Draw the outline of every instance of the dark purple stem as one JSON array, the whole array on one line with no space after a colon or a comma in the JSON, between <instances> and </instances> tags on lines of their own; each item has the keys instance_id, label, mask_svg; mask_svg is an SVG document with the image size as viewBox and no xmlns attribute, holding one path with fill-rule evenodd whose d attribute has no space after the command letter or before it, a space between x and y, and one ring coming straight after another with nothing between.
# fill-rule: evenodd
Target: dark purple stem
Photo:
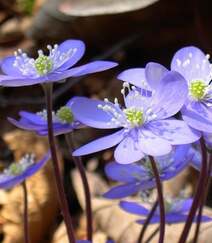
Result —
<instances>
[{"instance_id":1,"label":"dark purple stem","mask_svg":"<svg viewBox=\"0 0 212 243\"><path fill-rule=\"evenodd\" d=\"M194 238L193 243L197 243L198 241L199 232L201 223L202 216L204 204L205 204L208 192L210 181L210 176L212 168L212 154L210 154L208 167L207 171L207 175L205 184L205 188L206 188L204 192L204 194L201 198L200 206L199 209L197 217L197 223L196 227L195 234Z\"/></svg>"},{"instance_id":2,"label":"dark purple stem","mask_svg":"<svg viewBox=\"0 0 212 243\"><path fill-rule=\"evenodd\" d=\"M188 215L187 220L184 227L183 231L180 238L179 243L185 243L187 239L189 232L195 216L201 200L201 198L204 194L205 188L205 180L207 176L207 153L205 143L203 138L201 136L200 142L202 154L202 166L198 182L197 188L193 201L191 208Z\"/></svg>"},{"instance_id":3,"label":"dark purple stem","mask_svg":"<svg viewBox=\"0 0 212 243\"><path fill-rule=\"evenodd\" d=\"M26 182L25 180L22 184L23 189L24 201L24 212L23 216L24 222L24 242L26 243L30 243L29 229L28 216L28 193L26 183Z\"/></svg>"},{"instance_id":4,"label":"dark purple stem","mask_svg":"<svg viewBox=\"0 0 212 243\"><path fill-rule=\"evenodd\" d=\"M156 185L158 194L158 199L160 214L160 230L159 243L164 243L165 227L165 209L163 196L162 185L161 183L159 174L156 163L155 162L153 157L151 156L149 156L150 160L154 175L156 181Z\"/></svg>"},{"instance_id":5,"label":"dark purple stem","mask_svg":"<svg viewBox=\"0 0 212 243\"><path fill-rule=\"evenodd\" d=\"M66 227L69 240L70 243L74 243L76 242L75 238L73 225L71 216L69 210L69 208L67 200L64 189L62 177L61 176L59 163L56 150L56 145L53 131L52 112L52 84L48 84L44 86L45 95L46 97L47 113L48 133L48 137L51 154L51 158L52 158L54 172L55 176L59 202L61 211L63 216Z\"/></svg>"},{"instance_id":6,"label":"dark purple stem","mask_svg":"<svg viewBox=\"0 0 212 243\"><path fill-rule=\"evenodd\" d=\"M87 219L87 234L88 240L92 242L93 225L92 212L91 197L89 185L84 167L82 162L81 157L76 157L72 156L73 162L74 160L75 165L78 169L80 174L83 186L85 197L85 207ZM65 135L67 143L71 150L71 155L74 150L74 145L73 132L71 135L73 136L69 137L69 135Z\"/></svg>"},{"instance_id":7,"label":"dark purple stem","mask_svg":"<svg viewBox=\"0 0 212 243\"><path fill-rule=\"evenodd\" d=\"M136 242L141 243L143 241L144 235L147 228L153 216L158 205L158 201L156 201L153 206L144 223L141 231L139 235L138 241Z\"/></svg>"},{"instance_id":8,"label":"dark purple stem","mask_svg":"<svg viewBox=\"0 0 212 243\"><path fill-rule=\"evenodd\" d=\"M158 232L160 228L161 227L157 227L153 232L148 238L145 242L146 243L151 243L153 238Z\"/></svg>"}]
</instances>

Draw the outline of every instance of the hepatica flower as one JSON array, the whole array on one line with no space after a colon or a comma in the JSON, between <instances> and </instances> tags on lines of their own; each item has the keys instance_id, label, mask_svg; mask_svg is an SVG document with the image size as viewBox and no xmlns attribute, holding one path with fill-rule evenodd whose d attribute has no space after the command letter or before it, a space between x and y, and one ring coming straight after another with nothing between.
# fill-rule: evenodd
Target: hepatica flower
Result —
<instances>
[{"instance_id":1,"label":"hepatica flower","mask_svg":"<svg viewBox=\"0 0 212 243\"><path fill-rule=\"evenodd\" d=\"M184 120L192 127L198 130L211 133L212 131L212 87L210 82L212 77L212 67L208 59L210 55L205 55L201 50L195 47L191 46L180 49L174 56L171 63L171 69L177 71L183 75L188 83L189 89L188 97L181 111Z\"/></svg>"},{"instance_id":2,"label":"hepatica flower","mask_svg":"<svg viewBox=\"0 0 212 243\"><path fill-rule=\"evenodd\" d=\"M50 83L58 81L65 79L69 77L76 77L91 73L102 71L109 69L117 65L116 63L108 61L96 61L77 67L72 68L72 66L78 62L84 54L85 50L85 46L83 42L79 40L66 40L62 44L53 46L48 45L47 47L49 54L47 55L41 50L38 51L38 56L36 59L26 56L28 55L19 49L14 55L6 58L2 62L1 69L5 75L0 75L0 85L13 87L20 86L24 86L45 83Z\"/></svg>"},{"instance_id":3,"label":"hepatica flower","mask_svg":"<svg viewBox=\"0 0 212 243\"><path fill-rule=\"evenodd\" d=\"M44 136L48 135L47 114L47 110L42 111L35 113L33 113L25 111L21 111L19 114L21 118L19 119L21 120L16 120L12 118L8 118L9 121L13 124L19 128L26 130L34 131L39 135ZM55 112L53 112L53 125L54 135L58 135L68 133L72 131L74 129L76 129L80 127L81 123L75 119L71 109L72 105L72 99L70 99L67 104Z\"/></svg>"},{"instance_id":4,"label":"hepatica flower","mask_svg":"<svg viewBox=\"0 0 212 243\"><path fill-rule=\"evenodd\" d=\"M29 177L33 175L44 166L46 162L50 159L50 154L48 153L39 162L35 162L35 159L33 155L27 155L20 160L19 162L15 162L11 164L8 168L4 169L0 174L0 188L1 188L5 189L10 188L19 184L25 180Z\"/></svg>"},{"instance_id":5,"label":"hepatica flower","mask_svg":"<svg viewBox=\"0 0 212 243\"><path fill-rule=\"evenodd\" d=\"M187 214L189 211L193 201L190 197L189 199L166 199L164 200L165 206L165 210L166 214L165 216L167 225L168 224L174 224L184 222L187 220ZM144 219L137 220L136 222L140 224L144 224L145 220L145 216L146 218L150 212L150 209L145 207L140 204L133 202L121 201L120 203L120 207L125 211L129 213L138 215L144 217ZM159 208L157 208L151 220L150 219L150 224L160 223L160 215ZM202 216L202 222L208 222L212 220L212 218L211 218L207 216ZM196 218L194 218L194 221L196 221Z\"/></svg>"},{"instance_id":6,"label":"hepatica flower","mask_svg":"<svg viewBox=\"0 0 212 243\"><path fill-rule=\"evenodd\" d=\"M103 196L111 199L122 198L146 190L151 189L155 187L156 183L153 171L148 157L146 157L140 161L136 163L124 165L113 162L106 165L105 170L107 176L113 180L115 180L122 183L119 185L114 187L107 192ZM178 174L189 165L190 160L192 159L193 155L192 153L188 153L191 146L189 145L180 145L175 148L170 154L164 156L156 157L155 159L158 169L161 181L169 180L174 177Z\"/></svg>"},{"instance_id":7,"label":"hepatica flower","mask_svg":"<svg viewBox=\"0 0 212 243\"><path fill-rule=\"evenodd\" d=\"M98 139L89 143L76 150L72 155L78 156L92 153L118 145L115 150L114 156L117 162L126 164L141 160L145 155L160 156L167 154L171 151L173 145L186 144L191 143L199 139L199 134L191 130L184 121L177 120L173 118L169 118L178 112L184 103L187 96L187 85L183 77L178 73L168 71L161 80L151 96L144 96L142 90L138 89L134 86L130 87L125 81L122 92L126 107L122 107L116 98L113 103L105 99L105 101L93 100L82 97L77 97L73 99L72 111L77 120L86 125L96 128L108 129L113 128L121 128L111 135Z\"/></svg>"}]
</instances>

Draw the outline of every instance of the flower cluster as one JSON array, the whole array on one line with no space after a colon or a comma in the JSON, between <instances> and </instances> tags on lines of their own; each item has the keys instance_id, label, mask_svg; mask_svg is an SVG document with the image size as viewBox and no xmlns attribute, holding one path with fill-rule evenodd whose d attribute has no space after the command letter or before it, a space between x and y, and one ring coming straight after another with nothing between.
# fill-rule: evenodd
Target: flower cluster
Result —
<instances>
[{"instance_id":1,"label":"flower cluster","mask_svg":"<svg viewBox=\"0 0 212 243\"><path fill-rule=\"evenodd\" d=\"M113 162L108 164L105 168L105 172L108 177L114 180L121 182L122 184L114 187L104 194L105 197L110 199L121 198L140 192L150 189L154 188L156 184L155 179L150 162L148 157L146 157L140 161L136 163L124 165ZM165 181L170 179L174 177L180 173L184 169L188 166L189 162L193 160L194 153L189 153L190 147L189 145L180 145L175 148L170 154L158 157L155 158L157 165L161 181Z\"/></svg>"},{"instance_id":2,"label":"flower cluster","mask_svg":"<svg viewBox=\"0 0 212 243\"><path fill-rule=\"evenodd\" d=\"M110 135L99 138L78 148L73 152L73 156L82 156L97 152L114 147L114 161L106 165L105 172L108 177L120 183L105 193L104 197L112 199L119 199L138 193L142 194L150 189L157 188L159 205L150 219L149 224L160 223L161 235L164 231L165 223L170 224L183 222L187 220L187 230L192 222L207 222L212 220L210 217L204 216L197 217L196 213L198 208L205 203L197 197L203 198L211 172L212 154L209 161L206 153L211 153L212 143L212 65L209 61L209 56L204 54L200 49L192 46L182 48L174 55L169 69L158 63L150 62L143 68L130 68L120 73L117 78L124 84L121 92L123 99L121 103L116 97L113 102L106 98L102 101L78 96L71 98L66 105L53 112L51 99L53 82L61 82L70 77L76 77L109 69L116 66L116 62L104 61L94 61L78 67L73 67L83 56L85 49L84 42L77 40L68 40L59 45L47 46L48 54L39 49L37 58L32 58L19 49L13 56L5 58L0 65L4 74L0 76L0 85L11 87L42 84L44 88L47 102L47 109L34 113L20 110L20 119L8 118L11 123L22 129L34 131L41 136L48 136L54 165L58 191L63 198L62 202L67 202L64 193L61 189L61 179L57 169L58 164L54 136L68 133L85 126L112 131ZM163 198L161 182L172 179L189 165L191 165L201 171L200 181L195 199L171 199ZM8 188L22 182L37 171L46 163L50 157L48 153L40 162L34 163L33 156L26 156L18 163L13 163L0 174L0 188ZM123 210L144 217L136 222L145 225L146 219L151 213L150 209L136 202L121 201L120 206ZM88 239L76 241L80 243L92 243L91 230L91 208L87 208ZM80 161L78 165L82 177L87 201L89 197L89 187ZM61 203L63 215L69 212L65 204ZM64 216L67 228L72 229L70 225L71 220ZM70 230L68 235L71 242L75 238Z\"/></svg>"},{"instance_id":3,"label":"flower cluster","mask_svg":"<svg viewBox=\"0 0 212 243\"><path fill-rule=\"evenodd\" d=\"M47 112L45 109L36 113L33 113L25 111L20 111L19 113L20 117L21 117L19 121L16 120L12 118L8 118L8 119L11 123L19 128L26 130L35 131L38 135L42 136L46 136L48 133L47 116ZM54 136L58 135L68 133L75 129L79 128L81 125L81 123L75 119L74 115L73 115L71 107L72 107L72 99L70 99L65 106L62 107L55 112L52 112L53 122Z\"/></svg>"},{"instance_id":4,"label":"flower cluster","mask_svg":"<svg viewBox=\"0 0 212 243\"><path fill-rule=\"evenodd\" d=\"M61 44L52 46L48 45L47 48L50 53L46 56L42 50L38 50L38 57L35 59L30 57L20 49L14 53L14 56L9 57L5 58L2 62L1 68L4 74L0 76L0 85L10 87L26 86L30 85L56 82L61 81L69 77L76 77L91 73L102 71L109 69L117 65L116 63L107 61L95 61L78 67L72 68L81 58L85 51L85 46L83 42L78 40L67 40Z\"/></svg>"},{"instance_id":5,"label":"flower cluster","mask_svg":"<svg viewBox=\"0 0 212 243\"><path fill-rule=\"evenodd\" d=\"M18 162L14 162L9 165L9 167L4 169L0 174L0 188L4 188L5 189L10 188L16 185L21 183L29 177L33 175L39 170L43 167L50 158L50 154L48 152L41 160L37 162L35 162L35 158L33 154L29 154L25 156Z\"/></svg>"}]
</instances>

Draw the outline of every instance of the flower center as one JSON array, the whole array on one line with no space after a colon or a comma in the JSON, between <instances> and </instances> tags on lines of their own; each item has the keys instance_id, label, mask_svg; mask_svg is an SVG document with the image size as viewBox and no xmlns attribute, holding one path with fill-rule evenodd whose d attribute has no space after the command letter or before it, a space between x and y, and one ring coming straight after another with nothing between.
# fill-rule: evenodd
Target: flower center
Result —
<instances>
[{"instance_id":1,"label":"flower center","mask_svg":"<svg viewBox=\"0 0 212 243\"><path fill-rule=\"evenodd\" d=\"M65 106L61 107L57 112L56 115L59 119L61 121L64 123L72 123L74 119L73 113L72 112L69 107Z\"/></svg>"},{"instance_id":2,"label":"flower center","mask_svg":"<svg viewBox=\"0 0 212 243\"><path fill-rule=\"evenodd\" d=\"M16 163L17 162L14 162L7 168L3 171L3 175L10 175L14 176L18 175L22 173L29 167L34 164L34 160L35 156L32 154L27 154L27 155L23 157L20 161Z\"/></svg>"},{"instance_id":3,"label":"flower center","mask_svg":"<svg viewBox=\"0 0 212 243\"><path fill-rule=\"evenodd\" d=\"M193 82L190 85L189 90L192 97L198 100L202 99L204 97L207 85L202 81L201 80L197 80Z\"/></svg>"},{"instance_id":4,"label":"flower center","mask_svg":"<svg viewBox=\"0 0 212 243\"><path fill-rule=\"evenodd\" d=\"M44 75L48 73L50 70L51 72L52 66L53 68L53 63L51 59L47 56L43 55L39 55L39 56L35 61L34 65L36 70L39 75Z\"/></svg>"},{"instance_id":5,"label":"flower center","mask_svg":"<svg viewBox=\"0 0 212 243\"><path fill-rule=\"evenodd\" d=\"M22 173L22 166L18 163L12 163L9 167L9 172L13 175L18 175Z\"/></svg>"},{"instance_id":6,"label":"flower center","mask_svg":"<svg viewBox=\"0 0 212 243\"><path fill-rule=\"evenodd\" d=\"M124 114L126 115L127 120L133 127L135 126L139 126L143 124L144 120L143 113L142 111L135 108L129 108L124 110Z\"/></svg>"}]
</instances>

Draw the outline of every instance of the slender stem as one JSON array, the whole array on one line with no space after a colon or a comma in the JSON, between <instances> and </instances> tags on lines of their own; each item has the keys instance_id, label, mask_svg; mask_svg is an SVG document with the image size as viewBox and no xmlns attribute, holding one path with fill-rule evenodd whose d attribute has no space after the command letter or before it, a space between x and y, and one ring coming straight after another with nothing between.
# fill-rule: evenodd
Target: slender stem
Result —
<instances>
[{"instance_id":1,"label":"slender stem","mask_svg":"<svg viewBox=\"0 0 212 243\"><path fill-rule=\"evenodd\" d=\"M48 137L51 154L53 165L56 182L57 189L59 202L61 211L63 216L66 227L69 240L70 243L75 243L76 241L75 239L73 226L72 219L70 214L67 200L64 189L62 177L61 176L59 163L56 150L56 146L53 129L52 114L52 84L47 84L44 88L45 93L46 97L47 112L48 132Z\"/></svg>"},{"instance_id":2,"label":"slender stem","mask_svg":"<svg viewBox=\"0 0 212 243\"><path fill-rule=\"evenodd\" d=\"M207 153L205 143L203 138L201 138L200 141L201 148L202 154L202 166L200 174L196 191L191 208L186 221L184 228L179 240L179 243L185 243L187 238L197 210L199 206L201 199L202 195L203 196L205 188L205 179L207 176Z\"/></svg>"},{"instance_id":3,"label":"slender stem","mask_svg":"<svg viewBox=\"0 0 212 243\"><path fill-rule=\"evenodd\" d=\"M30 243L29 229L28 218L28 194L27 190L26 181L23 181L22 185L23 189L24 201L24 212L23 216L24 224L24 242L26 243Z\"/></svg>"},{"instance_id":4,"label":"slender stem","mask_svg":"<svg viewBox=\"0 0 212 243\"><path fill-rule=\"evenodd\" d=\"M196 227L195 234L194 238L193 243L197 243L198 241L199 232L201 223L202 216L204 204L205 204L207 196L210 183L210 176L212 168L212 154L210 154L208 167L206 179L205 186L206 190L205 188L204 194L201 198L200 206L199 209L197 217L197 223Z\"/></svg>"},{"instance_id":5,"label":"slender stem","mask_svg":"<svg viewBox=\"0 0 212 243\"><path fill-rule=\"evenodd\" d=\"M156 185L158 194L158 200L160 212L160 230L159 243L163 243L164 242L165 228L165 209L163 195L162 187L158 170L155 162L153 157L151 156L149 156L150 160L154 175L156 181Z\"/></svg>"},{"instance_id":6,"label":"slender stem","mask_svg":"<svg viewBox=\"0 0 212 243\"><path fill-rule=\"evenodd\" d=\"M145 242L146 243L151 243L151 241L153 238L158 232L160 228L159 225L148 238Z\"/></svg>"},{"instance_id":7,"label":"slender stem","mask_svg":"<svg viewBox=\"0 0 212 243\"><path fill-rule=\"evenodd\" d=\"M137 243L141 243L143 240L144 235L147 228L153 216L158 205L158 201L156 201L153 206L144 223L141 231L139 235L139 237Z\"/></svg>"},{"instance_id":8,"label":"slender stem","mask_svg":"<svg viewBox=\"0 0 212 243\"><path fill-rule=\"evenodd\" d=\"M85 207L87 219L87 237L89 241L92 241L93 225L92 212L91 197L89 185L85 170L85 169L82 162L81 157L76 157L72 156L73 162L74 160L75 165L78 169L80 174L83 186L85 197ZM68 134L65 135L66 141L70 149L71 155L74 150L74 146L73 131L71 135L70 138Z\"/></svg>"}]
</instances>

